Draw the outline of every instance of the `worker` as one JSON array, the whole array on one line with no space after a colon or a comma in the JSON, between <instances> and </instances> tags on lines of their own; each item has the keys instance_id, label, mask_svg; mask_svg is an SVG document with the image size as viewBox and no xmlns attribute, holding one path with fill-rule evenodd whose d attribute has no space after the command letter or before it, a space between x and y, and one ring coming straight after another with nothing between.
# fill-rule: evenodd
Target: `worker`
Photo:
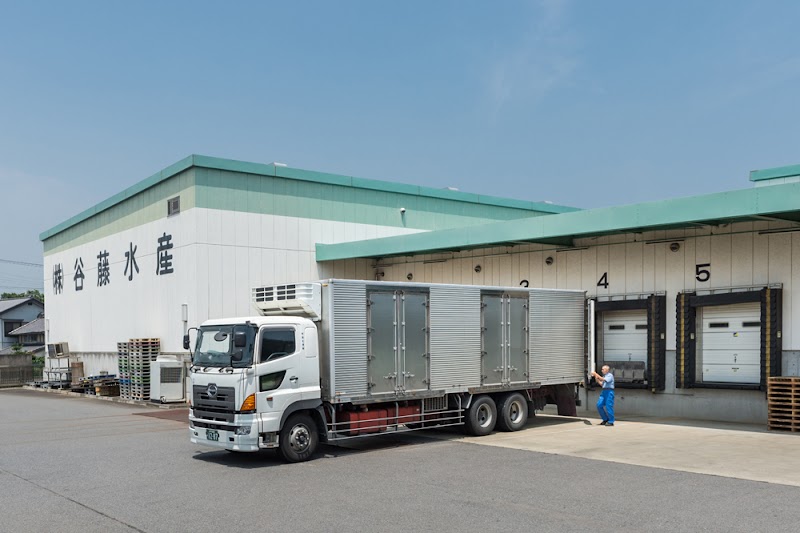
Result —
<instances>
[{"instance_id":1,"label":"worker","mask_svg":"<svg viewBox=\"0 0 800 533\"><path fill-rule=\"evenodd\" d=\"M614 377L608 365L604 365L601 369L603 376L593 371L592 374L598 384L602 386L602 390L597 402L596 406L602 420L600 425L609 426L614 426L615 419L614 412L614 390L615 386Z\"/></svg>"}]
</instances>

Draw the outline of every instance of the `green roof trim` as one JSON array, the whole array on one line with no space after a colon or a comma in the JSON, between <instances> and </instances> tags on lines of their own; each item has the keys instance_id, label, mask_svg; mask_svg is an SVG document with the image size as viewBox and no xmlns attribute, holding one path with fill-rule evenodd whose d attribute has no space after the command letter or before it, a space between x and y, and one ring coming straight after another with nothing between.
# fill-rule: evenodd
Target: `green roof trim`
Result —
<instances>
[{"instance_id":1,"label":"green roof trim","mask_svg":"<svg viewBox=\"0 0 800 533\"><path fill-rule=\"evenodd\" d=\"M394 182L390 182L298 169L277 165L245 162L198 155L194 155L194 165L201 167L292 179L334 185L396 193L452 200L535 211L554 214L567 212L578 211L577 208L541 202L527 201L468 193L446 189L438 189Z\"/></svg>"},{"instance_id":2,"label":"green roof trim","mask_svg":"<svg viewBox=\"0 0 800 533\"><path fill-rule=\"evenodd\" d=\"M43 241L67 229L144 191L191 167L193 156L189 156L136 184L111 197L46 231L40 234L39 239Z\"/></svg>"},{"instance_id":3,"label":"green roof trim","mask_svg":"<svg viewBox=\"0 0 800 533\"><path fill-rule=\"evenodd\" d=\"M198 155L191 155L166 168L142 181L40 234L39 238L43 241L126 200L191 167L199 167L312 182L404 194L533 211L546 214L555 214L578 211L578 208L564 206L541 202L527 201L466 193L448 189L437 189L426 187L311 171L286 167L282 165L255 163Z\"/></svg>"},{"instance_id":4,"label":"green roof trim","mask_svg":"<svg viewBox=\"0 0 800 533\"><path fill-rule=\"evenodd\" d=\"M533 217L447 230L435 231L336 244L316 244L316 261L327 261L357 258L375 258L507 245L511 243L546 243L565 244L576 238L684 227L700 224L717 224L741 220L756 220L760 217L770 215L776 219L796 221L800 219L800 182L778 185L616 207L593 209L547 216Z\"/></svg>"},{"instance_id":5,"label":"green roof trim","mask_svg":"<svg viewBox=\"0 0 800 533\"><path fill-rule=\"evenodd\" d=\"M760 170L754 170L750 172L750 181L757 181L796 176L800 176L800 165L789 165L791 166L786 166Z\"/></svg>"}]
</instances>

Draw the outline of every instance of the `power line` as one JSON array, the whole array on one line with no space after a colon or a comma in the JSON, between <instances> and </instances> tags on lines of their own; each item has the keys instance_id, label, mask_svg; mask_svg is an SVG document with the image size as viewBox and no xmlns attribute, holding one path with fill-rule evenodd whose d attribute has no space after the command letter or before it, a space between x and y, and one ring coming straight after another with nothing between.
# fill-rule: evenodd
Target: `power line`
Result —
<instances>
[{"instance_id":1,"label":"power line","mask_svg":"<svg viewBox=\"0 0 800 533\"><path fill-rule=\"evenodd\" d=\"M35 267L43 267L43 265L41 264L32 263L19 261L0 259L0 263L6 263L10 264L26 266Z\"/></svg>"}]
</instances>

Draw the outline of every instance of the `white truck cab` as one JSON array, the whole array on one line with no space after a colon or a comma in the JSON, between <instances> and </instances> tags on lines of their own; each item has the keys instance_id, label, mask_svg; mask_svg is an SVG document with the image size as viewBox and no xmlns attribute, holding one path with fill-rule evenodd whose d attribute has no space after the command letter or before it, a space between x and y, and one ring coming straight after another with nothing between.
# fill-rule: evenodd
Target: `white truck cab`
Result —
<instances>
[{"instance_id":1,"label":"white truck cab","mask_svg":"<svg viewBox=\"0 0 800 533\"><path fill-rule=\"evenodd\" d=\"M306 318L287 316L247 317L206 321L198 330L191 371L192 381L192 408L190 414L191 442L236 451L255 451L261 448L277 447L282 422L294 407L320 403L319 347L317 329L313 321Z\"/></svg>"}]
</instances>

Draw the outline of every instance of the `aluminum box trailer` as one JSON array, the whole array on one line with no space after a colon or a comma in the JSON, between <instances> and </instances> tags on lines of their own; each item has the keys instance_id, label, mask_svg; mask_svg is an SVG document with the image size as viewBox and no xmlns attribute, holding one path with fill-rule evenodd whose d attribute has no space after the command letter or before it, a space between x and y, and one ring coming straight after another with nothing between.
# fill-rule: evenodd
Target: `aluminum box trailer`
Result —
<instances>
[{"instance_id":1,"label":"aluminum box trailer","mask_svg":"<svg viewBox=\"0 0 800 533\"><path fill-rule=\"evenodd\" d=\"M334 279L322 281L254 288L251 296L260 316L210 320L199 327L193 355L190 425L191 442L239 452L276 447L288 462L309 459L320 441L332 443L354 437L448 425L463 425L468 434L485 435L497 429L513 432L523 427L529 415L549 402L558 404L560 414L575 415L576 386L586 378L586 308L584 291L441 284L405 283Z\"/></svg>"}]
</instances>

